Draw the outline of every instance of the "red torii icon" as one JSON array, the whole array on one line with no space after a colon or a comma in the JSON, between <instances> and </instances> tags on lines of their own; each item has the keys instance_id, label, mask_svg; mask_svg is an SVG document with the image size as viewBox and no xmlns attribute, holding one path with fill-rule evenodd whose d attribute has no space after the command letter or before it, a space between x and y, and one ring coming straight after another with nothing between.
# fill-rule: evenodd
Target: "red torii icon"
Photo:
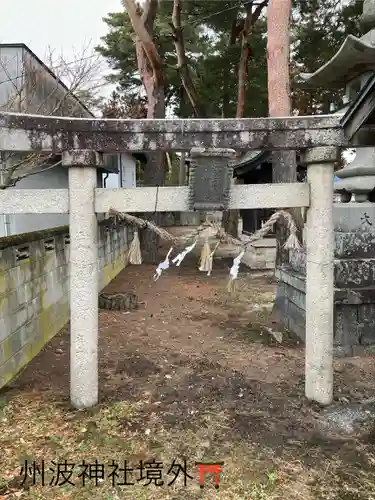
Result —
<instances>
[{"instance_id":1,"label":"red torii icon","mask_svg":"<svg viewBox=\"0 0 375 500\"><path fill-rule=\"evenodd\" d=\"M223 471L223 468L224 462L218 462L208 463L196 462L195 464L197 468L197 472L199 472L199 478L200 488L204 488L204 477L205 473L215 473L215 488L218 489L219 487L220 475Z\"/></svg>"}]
</instances>

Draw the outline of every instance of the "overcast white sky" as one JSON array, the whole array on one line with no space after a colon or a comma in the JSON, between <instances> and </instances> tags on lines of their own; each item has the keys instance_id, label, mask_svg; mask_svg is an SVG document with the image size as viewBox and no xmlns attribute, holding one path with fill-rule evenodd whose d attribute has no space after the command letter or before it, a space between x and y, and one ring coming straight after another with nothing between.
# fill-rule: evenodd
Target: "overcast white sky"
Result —
<instances>
[{"instance_id":1,"label":"overcast white sky","mask_svg":"<svg viewBox=\"0 0 375 500\"><path fill-rule=\"evenodd\" d=\"M101 20L110 12L117 12L122 10L121 0L19 0L13 1L5 0L0 18L0 43L25 43L37 56L43 60L49 46L56 50L57 55L62 53L66 61L74 60L84 47L91 43L94 48L100 41L100 37L106 34L106 24ZM107 180L107 187L118 187L117 176L111 174ZM110 92L111 86L103 87L102 92L106 94Z\"/></svg>"},{"instance_id":2,"label":"overcast white sky","mask_svg":"<svg viewBox=\"0 0 375 500\"><path fill-rule=\"evenodd\" d=\"M13 1L5 0L0 18L0 43L15 43L20 42L24 43L43 60L48 46L56 49L56 53L65 55L65 60L73 60L81 52L81 48L91 42L93 47L100 42L100 37L106 34L106 26L102 19L110 12L117 12L123 10L121 0L17 0Z\"/></svg>"}]
</instances>

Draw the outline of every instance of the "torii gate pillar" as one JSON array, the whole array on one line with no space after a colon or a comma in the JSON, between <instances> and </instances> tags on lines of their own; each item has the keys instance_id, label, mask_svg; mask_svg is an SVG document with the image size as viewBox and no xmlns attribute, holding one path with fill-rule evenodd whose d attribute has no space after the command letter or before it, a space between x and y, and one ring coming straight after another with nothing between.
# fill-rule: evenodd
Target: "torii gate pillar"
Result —
<instances>
[{"instance_id":1,"label":"torii gate pillar","mask_svg":"<svg viewBox=\"0 0 375 500\"><path fill-rule=\"evenodd\" d=\"M102 164L102 156L93 151L79 150L63 153L63 165L69 167L69 215L70 237L70 397L72 406L78 409L91 407L98 403L98 271L97 217L95 211L95 189L97 185L97 167Z\"/></svg>"},{"instance_id":2,"label":"torii gate pillar","mask_svg":"<svg viewBox=\"0 0 375 500\"><path fill-rule=\"evenodd\" d=\"M337 157L337 151L335 147L321 147L307 150L304 155L304 161L307 165L307 174L310 187L310 205L307 212L306 270L306 331L305 354L305 393L307 398L323 404L331 404L333 399L333 318L334 296L334 239L333 216L333 189L334 163Z\"/></svg>"}]
</instances>

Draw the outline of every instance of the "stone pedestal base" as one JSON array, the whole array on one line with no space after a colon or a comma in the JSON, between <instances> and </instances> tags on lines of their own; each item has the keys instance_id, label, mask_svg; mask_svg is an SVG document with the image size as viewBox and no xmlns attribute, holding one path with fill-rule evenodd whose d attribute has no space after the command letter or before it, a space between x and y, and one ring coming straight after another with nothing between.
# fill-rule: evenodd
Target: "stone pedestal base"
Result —
<instances>
[{"instance_id":1,"label":"stone pedestal base","mask_svg":"<svg viewBox=\"0 0 375 500\"><path fill-rule=\"evenodd\" d=\"M334 322L334 356L344 356L360 355L367 352L373 354L375 353L375 287L359 289L335 289ZM304 275L295 271L292 267L276 269L276 277L279 279L275 304L275 310L283 326L295 334L304 341L306 317L305 304L305 283L306 279Z\"/></svg>"},{"instance_id":2,"label":"stone pedestal base","mask_svg":"<svg viewBox=\"0 0 375 500\"><path fill-rule=\"evenodd\" d=\"M343 356L358 355L367 352L375 353L375 204L340 204L334 207L335 230L335 246L334 255L335 259L334 274L335 293L334 298L334 351L336 356ZM275 311L284 326L303 340L305 336L305 317L306 254L303 249L290 252L290 260L289 265L276 269L276 276L278 283Z\"/></svg>"}]
</instances>

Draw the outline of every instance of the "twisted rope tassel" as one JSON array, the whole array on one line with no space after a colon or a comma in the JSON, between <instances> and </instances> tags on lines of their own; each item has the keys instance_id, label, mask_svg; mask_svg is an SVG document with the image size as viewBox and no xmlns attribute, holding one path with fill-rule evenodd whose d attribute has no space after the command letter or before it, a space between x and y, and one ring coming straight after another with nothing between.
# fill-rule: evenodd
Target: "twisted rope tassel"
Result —
<instances>
[{"instance_id":1,"label":"twisted rope tassel","mask_svg":"<svg viewBox=\"0 0 375 500\"><path fill-rule=\"evenodd\" d=\"M131 244L129 249L128 258L130 264L135 265L141 265L142 263L142 257L138 232L138 230L135 230L132 243Z\"/></svg>"},{"instance_id":2,"label":"twisted rope tassel","mask_svg":"<svg viewBox=\"0 0 375 500\"><path fill-rule=\"evenodd\" d=\"M292 216L288 211L281 210L273 214L268 221L264 224L262 228L251 235L246 243L235 238L225 232L216 221L207 219L205 223L201 225L190 234L182 238L175 238L165 230L148 221L143 220L132 215L120 213L112 208L109 213L110 218L116 223L123 222L127 224L134 225L141 229L147 228L159 235L162 239L173 242L172 244L183 243L195 237L195 240L193 244L187 247L173 259L172 263L179 266L187 254L196 246L199 236L210 227L219 240L213 252L209 253L210 249L208 241L204 244L206 248L202 252L200 266L201 271L207 271L209 276L211 273L213 256L217 248L220 243L228 243L233 244L242 248L241 259L248 246L253 242L263 238L280 218L285 218L288 228L289 236L283 247L289 250L302 248L297 236L297 228ZM135 234L131 250L132 250L130 263L141 263L140 246L138 254L137 246L139 242L138 234ZM169 268L169 256L172 250L172 248L168 253L166 260L159 265L154 276L155 281L160 277L162 270ZM236 264L238 257L234 260L232 268L235 275L233 278L231 273L230 286L231 290L234 286L234 280L237 278L239 262Z\"/></svg>"},{"instance_id":3,"label":"twisted rope tassel","mask_svg":"<svg viewBox=\"0 0 375 500\"><path fill-rule=\"evenodd\" d=\"M199 271L208 272L210 271L210 261L211 249L209 244L208 237L207 237L202 248L200 259Z\"/></svg>"},{"instance_id":4,"label":"twisted rope tassel","mask_svg":"<svg viewBox=\"0 0 375 500\"><path fill-rule=\"evenodd\" d=\"M243 251L234 259L232 267L230 271L230 278L227 286L227 290L232 293L235 289L235 280L237 279L240 262L248 246L253 242L262 238L271 231L274 225L280 218L284 218L286 221L288 226L289 236L283 247L289 250L302 248L297 236L297 227L293 218L289 212L281 210L272 215L269 220L265 223L261 229L252 234L246 244L241 244ZM236 242L234 238L232 242Z\"/></svg>"},{"instance_id":5,"label":"twisted rope tassel","mask_svg":"<svg viewBox=\"0 0 375 500\"><path fill-rule=\"evenodd\" d=\"M213 262L213 258L214 254L220 243L221 242L218 242L211 253L210 252L209 259L209 263L207 276L210 276L212 271Z\"/></svg>"}]
</instances>

